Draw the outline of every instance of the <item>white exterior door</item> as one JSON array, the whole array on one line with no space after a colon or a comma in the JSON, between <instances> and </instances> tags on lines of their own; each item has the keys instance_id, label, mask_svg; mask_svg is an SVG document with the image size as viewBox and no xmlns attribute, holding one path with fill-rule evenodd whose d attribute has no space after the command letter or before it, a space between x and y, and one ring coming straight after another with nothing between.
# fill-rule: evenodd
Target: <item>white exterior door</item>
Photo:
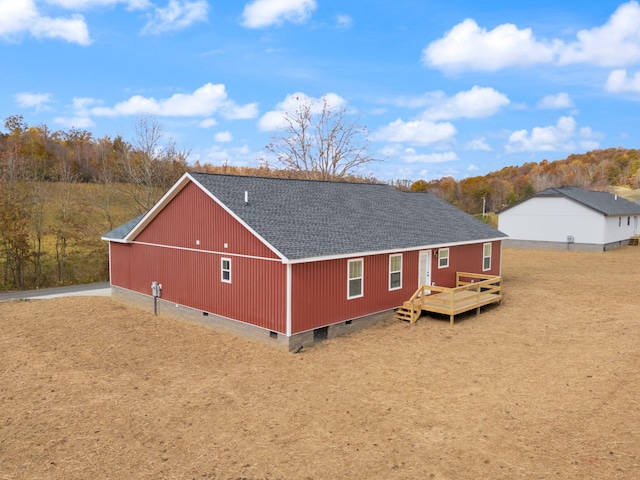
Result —
<instances>
[{"instance_id":1,"label":"white exterior door","mask_svg":"<svg viewBox=\"0 0 640 480\"><path fill-rule=\"evenodd\" d=\"M431 285L431 262L432 250L425 250L419 252L419 261L418 276L419 274L418 283L418 287L425 285ZM430 291L425 292L430 294Z\"/></svg>"}]
</instances>

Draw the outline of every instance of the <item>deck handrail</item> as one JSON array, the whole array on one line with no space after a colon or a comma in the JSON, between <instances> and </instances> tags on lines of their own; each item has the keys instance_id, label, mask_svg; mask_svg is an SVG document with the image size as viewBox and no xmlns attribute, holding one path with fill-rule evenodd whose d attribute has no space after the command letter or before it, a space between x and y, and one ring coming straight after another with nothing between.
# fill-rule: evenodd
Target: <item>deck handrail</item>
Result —
<instances>
[{"instance_id":1,"label":"deck handrail","mask_svg":"<svg viewBox=\"0 0 640 480\"><path fill-rule=\"evenodd\" d=\"M502 279L500 276L482 274L478 274L466 272L456 272L456 287L447 287L432 285L424 285L420 286L408 301L415 305L415 301L425 295L425 290L432 292L449 294L448 302L453 306L454 297L455 293L467 290L474 290L479 294L484 293L500 295L502 289L501 285ZM459 279L464 278L481 279L477 282L464 282Z\"/></svg>"},{"instance_id":2,"label":"deck handrail","mask_svg":"<svg viewBox=\"0 0 640 480\"><path fill-rule=\"evenodd\" d=\"M448 314L453 325L455 315L474 308L480 313L480 307L491 303L502 302L502 277L493 275L462 272L456 272L456 287L446 287L434 285L421 285L409 299L403 303L403 312L399 318L413 323L419 318L421 311L426 310L432 312Z\"/></svg>"}]
</instances>

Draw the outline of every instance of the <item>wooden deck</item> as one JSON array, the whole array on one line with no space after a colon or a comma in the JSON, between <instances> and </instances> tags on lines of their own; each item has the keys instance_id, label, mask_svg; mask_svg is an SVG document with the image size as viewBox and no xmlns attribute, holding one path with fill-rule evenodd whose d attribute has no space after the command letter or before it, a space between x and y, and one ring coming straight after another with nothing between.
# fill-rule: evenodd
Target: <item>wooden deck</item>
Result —
<instances>
[{"instance_id":1,"label":"wooden deck","mask_svg":"<svg viewBox=\"0 0 640 480\"><path fill-rule=\"evenodd\" d=\"M502 298L502 278L498 276L483 275L464 272L456 272L456 287L452 288L436 286L421 286L408 301L404 302L403 306L396 311L396 318L414 323L420 316L423 311L450 315L450 324L454 323L455 315L476 309L478 316L481 307L492 303L501 302Z\"/></svg>"}]
</instances>

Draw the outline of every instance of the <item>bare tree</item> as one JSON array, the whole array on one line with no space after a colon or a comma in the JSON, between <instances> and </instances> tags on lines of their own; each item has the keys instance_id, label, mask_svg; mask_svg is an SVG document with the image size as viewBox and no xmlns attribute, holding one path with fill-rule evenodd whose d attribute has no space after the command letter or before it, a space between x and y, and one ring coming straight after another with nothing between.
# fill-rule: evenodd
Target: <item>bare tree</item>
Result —
<instances>
[{"instance_id":1,"label":"bare tree","mask_svg":"<svg viewBox=\"0 0 640 480\"><path fill-rule=\"evenodd\" d=\"M119 152L117 159L118 173L123 182L124 193L131 197L138 207L139 212L143 213L149 210L166 190L170 186L186 171L188 153L177 149L174 141L170 139L164 145L162 142L164 135L163 129L155 117L151 116L141 116L135 126L134 142L132 148Z\"/></svg>"},{"instance_id":2,"label":"bare tree","mask_svg":"<svg viewBox=\"0 0 640 480\"><path fill-rule=\"evenodd\" d=\"M264 148L276 156L278 163L288 170L301 173L305 178L324 180L344 178L359 167L377 160L368 155L368 130L359 123L359 117L351 117L345 106L333 107L325 95L318 106L310 101L302 101L294 111L282 113L286 125L272 136L271 143Z\"/></svg>"}]
</instances>

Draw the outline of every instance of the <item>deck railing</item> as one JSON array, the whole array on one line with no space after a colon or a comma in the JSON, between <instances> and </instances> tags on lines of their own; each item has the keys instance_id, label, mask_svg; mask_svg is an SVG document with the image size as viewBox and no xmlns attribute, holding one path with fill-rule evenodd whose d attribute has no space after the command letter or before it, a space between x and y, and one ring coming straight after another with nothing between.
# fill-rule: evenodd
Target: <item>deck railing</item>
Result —
<instances>
[{"instance_id":1,"label":"deck railing","mask_svg":"<svg viewBox=\"0 0 640 480\"><path fill-rule=\"evenodd\" d=\"M500 301L502 297L502 278L498 276L478 274L466 272L456 272L456 287L445 287L433 285L421 285L409 300L414 310L424 310L451 315L451 324L455 315L475 308L479 311L481 306Z\"/></svg>"}]
</instances>

